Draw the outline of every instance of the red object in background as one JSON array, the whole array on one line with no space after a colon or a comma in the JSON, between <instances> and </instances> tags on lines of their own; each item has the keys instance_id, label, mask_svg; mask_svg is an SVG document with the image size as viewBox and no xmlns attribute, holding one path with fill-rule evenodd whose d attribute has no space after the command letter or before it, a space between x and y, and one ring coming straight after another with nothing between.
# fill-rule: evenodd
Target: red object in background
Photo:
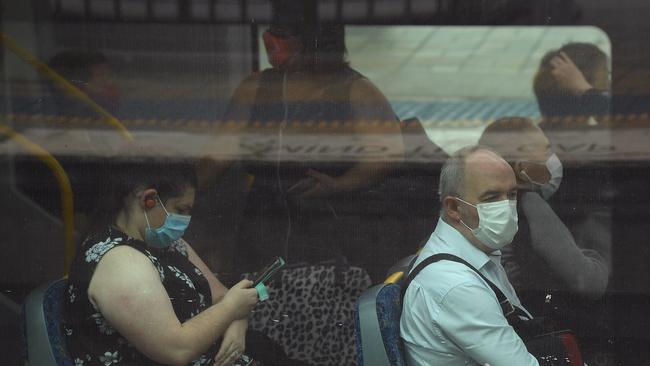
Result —
<instances>
[{"instance_id":1,"label":"red object in background","mask_svg":"<svg viewBox=\"0 0 650 366\"><path fill-rule=\"evenodd\" d=\"M582 366L583 364L582 358L579 346L576 339L574 334L570 333L564 333L559 336L563 343L569 360L571 365Z\"/></svg>"},{"instance_id":2,"label":"red object in background","mask_svg":"<svg viewBox=\"0 0 650 366\"><path fill-rule=\"evenodd\" d=\"M290 57L289 46L288 40L284 38L274 35L268 31L263 33L263 38L268 57L268 61L273 67L277 67L281 66L287 62Z\"/></svg>"}]
</instances>

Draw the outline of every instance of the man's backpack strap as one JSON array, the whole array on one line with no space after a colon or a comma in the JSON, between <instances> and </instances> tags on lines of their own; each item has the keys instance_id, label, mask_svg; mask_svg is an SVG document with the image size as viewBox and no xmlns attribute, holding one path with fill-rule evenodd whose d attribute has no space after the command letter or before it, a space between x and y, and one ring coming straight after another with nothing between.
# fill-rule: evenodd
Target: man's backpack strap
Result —
<instances>
[{"instance_id":1,"label":"man's backpack strap","mask_svg":"<svg viewBox=\"0 0 650 366\"><path fill-rule=\"evenodd\" d=\"M402 286L401 293L402 304L405 293L412 280L419 274L419 272L429 265L442 260L447 260L457 262L465 265L471 269L476 273L488 284L495 294L502 309L504 316L508 318L509 322L516 321L517 316L522 314L526 317L528 317L522 310L515 307L499 288L469 263L460 257L446 253L440 253L428 257L418 264L408 275ZM512 315L516 315L513 318Z\"/></svg>"}]
</instances>

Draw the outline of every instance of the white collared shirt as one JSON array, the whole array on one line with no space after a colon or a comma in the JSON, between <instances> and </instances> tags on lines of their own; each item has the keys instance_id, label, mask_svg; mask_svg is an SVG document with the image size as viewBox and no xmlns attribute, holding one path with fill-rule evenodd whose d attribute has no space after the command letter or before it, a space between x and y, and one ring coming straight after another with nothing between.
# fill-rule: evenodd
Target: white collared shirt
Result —
<instances>
[{"instance_id":1,"label":"white collared shirt","mask_svg":"<svg viewBox=\"0 0 650 366\"><path fill-rule=\"evenodd\" d=\"M413 280L406 291L400 327L400 333L405 345L406 361L409 366L422 365L463 365L518 366L538 365L537 361L527 350L523 342L506 320L495 294L484 280L470 268L460 263L445 260L433 263L423 269ZM440 253L449 253L464 259L498 287L508 298L512 304L523 308L500 263L501 251L496 251L488 255L471 244L460 232L440 219L434 232L419 255L416 265L429 256Z\"/></svg>"}]
</instances>

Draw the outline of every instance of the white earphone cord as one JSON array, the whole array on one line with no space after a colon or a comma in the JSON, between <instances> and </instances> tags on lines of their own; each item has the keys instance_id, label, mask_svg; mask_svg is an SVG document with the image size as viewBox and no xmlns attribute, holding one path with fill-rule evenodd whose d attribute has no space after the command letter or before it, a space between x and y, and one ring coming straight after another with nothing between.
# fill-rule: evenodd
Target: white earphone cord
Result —
<instances>
[{"instance_id":1,"label":"white earphone cord","mask_svg":"<svg viewBox=\"0 0 650 366\"><path fill-rule=\"evenodd\" d=\"M283 119L278 134L278 145L276 167L276 177L279 189L282 194L284 192L280 173L280 164L282 157L283 135L283 131L287 124L288 115L287 90L287 71L283 71L282 86ZM289 206L287 201L287 197L283 197L283 202L287 219L287 227L284 246L284 255L286 260L288 260L289 253L289 239L291 234L292 228L291 216L289 210Z\"/></svg>"}]
</instances>

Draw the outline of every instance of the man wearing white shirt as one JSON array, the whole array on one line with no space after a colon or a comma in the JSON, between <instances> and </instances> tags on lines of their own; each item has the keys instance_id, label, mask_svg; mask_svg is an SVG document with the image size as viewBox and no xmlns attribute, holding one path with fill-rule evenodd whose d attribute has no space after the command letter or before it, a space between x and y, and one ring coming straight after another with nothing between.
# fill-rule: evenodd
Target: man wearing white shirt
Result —
<instances>
[{"instance_id":1,"label":"man wearing white shirt","mask_svg":"<svg viewBox=\"0 0 650 366\"><path fill-rule=\"evenodd\" d=\"M405 292L401 322L401 336L404 342L408 365L470 365L517 366L538 365L537 361L527 350L522 340L508 323L495 293L481 276L465 265L454 261L443 260L427 265L412 281ZM516 179L511 167L498 155L488 150L474 146L462 149L450 157L442 168L440 183L442 214L434 232L419 255L414 267L425 259L435 254L446 253L462 258L498 287L514 306L523 308L500 263L500 248L510 243L517 230L516 195Z\"/></svg>"}]
</instances>

